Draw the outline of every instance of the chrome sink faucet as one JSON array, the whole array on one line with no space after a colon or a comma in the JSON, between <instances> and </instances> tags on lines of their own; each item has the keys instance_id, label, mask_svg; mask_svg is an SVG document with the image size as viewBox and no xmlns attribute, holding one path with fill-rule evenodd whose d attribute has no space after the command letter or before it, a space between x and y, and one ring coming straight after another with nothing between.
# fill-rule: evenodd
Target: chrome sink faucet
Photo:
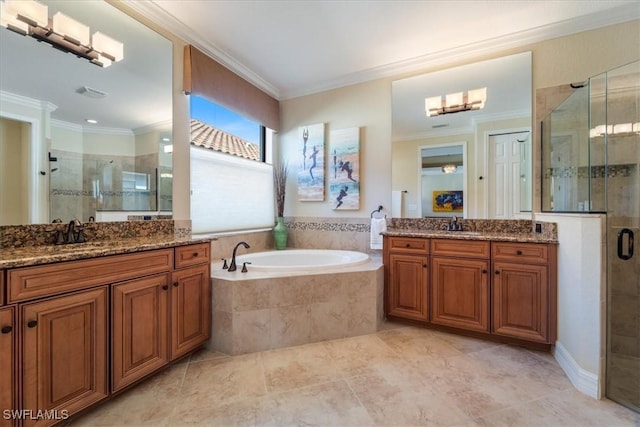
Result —
<instances>
[{"instance_id":1,"label":"chrome sink faucet","mask_svg":"<svg viewBox=\"0 0 640 427\"><path fill-rule=\"evenodd\" d=\"M451 219L450 223L447 226L447 231L462 231L462 224L458 223L458 219L457 216L454 215Z\"/></svg>"},{"instance_id":2,"label":"chrome sink faucet","mask_svg":"<svg viewBox=\"0 0 640 427\"><path fill-rule=\"evenodd\" d=\"M236 254L238 247L242 245L243 247L247 249L251 247L246 243L247 242L241 241L234 247L232 255L231 263L229 266L228 271L232 272L237 270L236 259Z\"/></svg>"}]
</instances>

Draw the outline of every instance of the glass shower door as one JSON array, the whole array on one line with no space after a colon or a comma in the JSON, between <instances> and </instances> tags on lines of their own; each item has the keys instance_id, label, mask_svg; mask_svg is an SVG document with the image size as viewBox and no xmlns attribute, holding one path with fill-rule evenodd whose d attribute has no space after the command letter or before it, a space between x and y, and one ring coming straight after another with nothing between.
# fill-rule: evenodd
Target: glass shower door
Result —
<instances>
[{"instance_id":1,"label":"glass shower door","mask_svg":"<svg viewBox=\"0 0 640 427\"><path fill-rule=\"evenodd\" d=\"M607 397L640 412L640 213L640 123L640 62L635 62L592 79L591 124L592 143L597 143L601 133L606 156L607 230L607 313L607 354L606 393Z\"/></svg>"}]
</instances>

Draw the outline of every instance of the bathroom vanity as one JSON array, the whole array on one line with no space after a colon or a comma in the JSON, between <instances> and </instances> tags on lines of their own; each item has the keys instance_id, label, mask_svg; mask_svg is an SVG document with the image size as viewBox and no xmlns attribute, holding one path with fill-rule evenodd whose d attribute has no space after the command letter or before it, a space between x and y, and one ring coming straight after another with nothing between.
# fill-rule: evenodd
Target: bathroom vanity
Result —
<instances>
[{"instance_id":1,"label":"bathroom vanity","mask_svg":"<svg viewBox=\"0 0 640 427\"><path fill-rule=\"evenodd\" d=\"M0 425L53 425L113 395L200 347L209 339L211 324L210 241L163 236L156 238L135 238L56 247L48 246L7 250L0 261L0 370L0 408L27 410L21 422L0 417Z\"/></svg>"},{"instance_id":2,"label":"bathroom vanity","mask_svg":"<svg viewBox=\"0 0 640 427\"><path fill-rule=\"evenodd\" d=\"M450 232L434 230L391 230L385 233L383 254L385 269L385 313L388 318L416 323L503 341L529 344L541 348L549 348L556 340L556 304L557 244L554 240L533 234L517 234L482 232Z\"/></svg>"}]
</instances>

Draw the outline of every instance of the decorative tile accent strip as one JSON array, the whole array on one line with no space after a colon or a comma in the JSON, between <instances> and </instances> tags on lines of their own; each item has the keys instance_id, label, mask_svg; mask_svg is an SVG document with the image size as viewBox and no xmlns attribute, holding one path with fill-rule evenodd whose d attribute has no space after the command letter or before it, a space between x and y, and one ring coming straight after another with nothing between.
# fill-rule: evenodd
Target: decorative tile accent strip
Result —
<instances>
[{"instance_id":1,"label":"decorative tile accent strip","mask_svg":"<svg viewBox=\"0 0 640 427\"><path fill-rule=\"evenodd\" d=\"M128 238L168 235L174 235L174 220L162 219L151 221L96 222L84 224L84 234L88 242L95 241L101 241L116 240ZM13 248L27 246L34 246L51 245L55 243L55 230L67 231L68 223L23 225L9 226L0 226L0 248Z\"/></svg>"},{"instance_id":2,"label":"decorative tile accent strip","mask_svg":"<svg viewBox=\"0 0 640 427\"><path fill-rule=\"evenodd\" d=\"M287 222L285 219L285 223L290 230L303 230L307 231L311 230L324 231L345 231L366 232L370 232L370 224L363 224L341 223L336 222L332 223L318 222Z\"/></svg>"},{"instance_id":3,"label":"decorative tile accent strip","mask_svg":"<svg viewBox=\"0 0 640 427\"><path fill-rule=\"evenodd\" d=\"M567 178L573 177L584 178L600 178L627 177L631 176L636 168L636 164L624 164L620 165L615 165L603 166L605 165L587 167L589 166L576 167L574 166L569 167L549 168L545 169L544 178L549 179L550 177Z\"/></svg>"},{"instance_id":4,"label":"decorative tile accent strip","mask_svg":"<svg viewBox=\"0 0 640 427\"><path fill-rule=\"evenodd\" d=\"M169 220L173 219L171 215L128 215L127 218L128 221L158 220L160 219Z\"/></svg>"}]
</instances>

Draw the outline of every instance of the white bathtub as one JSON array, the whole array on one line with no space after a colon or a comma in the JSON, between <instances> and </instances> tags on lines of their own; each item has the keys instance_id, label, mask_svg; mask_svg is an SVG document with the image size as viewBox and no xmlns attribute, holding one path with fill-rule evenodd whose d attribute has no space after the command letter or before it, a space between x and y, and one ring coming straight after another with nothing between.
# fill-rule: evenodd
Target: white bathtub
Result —
<instances>
[{"instance_id":1,"label":"white bathtub","mask_svg":"<svg viewBox=\"0 0 640 427\"><path fill-rule=\"evenodd\" d=\"M363 264L369 261L369 255L360 252L341 250L309 249L289 249L291 250L273 251L253 253L237 256L236 260L239 270L244 262L251 262L247 267L250 271L258 270L265 271L271 270L278 271L311 270L321 270L329 268L337 268L353 266Z\"/></svg>"}]
</instances>

